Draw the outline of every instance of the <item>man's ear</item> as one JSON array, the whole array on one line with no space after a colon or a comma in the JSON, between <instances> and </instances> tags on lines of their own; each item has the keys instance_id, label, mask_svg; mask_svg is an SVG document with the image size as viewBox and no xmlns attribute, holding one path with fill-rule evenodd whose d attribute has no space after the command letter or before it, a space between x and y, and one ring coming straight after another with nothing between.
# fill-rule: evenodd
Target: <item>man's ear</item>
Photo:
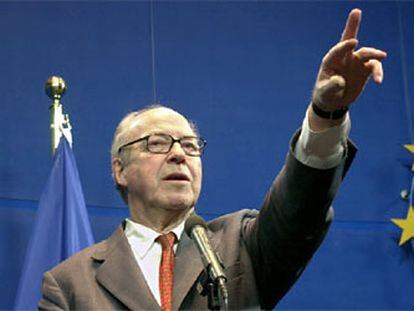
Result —
<instances>
[{"instance_id":1,"label":"man's ear","mask_svg":"<svg viewBox=\"0 0 414 311\"><path fill-rule=\"evenodd\" d=\"M120 186L126 187L127 185L127 179L126 181L124 166L120 158L114 158L112 161L112 170L113 178L116 184L117 184Z\"/></svg>"}]
</instances>

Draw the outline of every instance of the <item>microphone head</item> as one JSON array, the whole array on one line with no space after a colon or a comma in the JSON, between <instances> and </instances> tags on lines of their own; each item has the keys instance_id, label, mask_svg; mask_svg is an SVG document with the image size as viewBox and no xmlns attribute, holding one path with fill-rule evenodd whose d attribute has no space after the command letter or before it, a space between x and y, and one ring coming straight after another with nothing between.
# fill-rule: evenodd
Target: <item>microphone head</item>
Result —
<instances>
[{"instance_id":1,"label":"microphone head","mask_svg":"<svg viewBox=\"0 0 414 311\"><path fill-rule=\"evenodd\" d=\"M205 221L198 215L194 213L186 220L184 229L187 235L191 237L191 232L195 225L196 226L201 226L206 229L207 229L207 225Z\"/></svg>"}]
</instances>

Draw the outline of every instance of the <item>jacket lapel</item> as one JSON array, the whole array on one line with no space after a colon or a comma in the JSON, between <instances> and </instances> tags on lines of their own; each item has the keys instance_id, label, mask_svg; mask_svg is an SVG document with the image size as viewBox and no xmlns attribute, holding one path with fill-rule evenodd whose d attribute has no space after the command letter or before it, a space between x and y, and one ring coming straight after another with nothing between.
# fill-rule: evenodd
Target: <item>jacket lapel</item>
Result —
<instances>
[{"instance_id":1,"label":"jacket lapel","mask_svg":"<svg viewBox=\"0 0 414 311\"><path fill-rule=\"evenodd\" d=\"M103 246L97 250L92 258L101 265L97 269L96 276L97 282L107 290L127 307L132 310L162 310L153 296L137 263L123 231L122 224L109 239L100 244ZM173 293L173 310L178 310L181 304L203 270L204 268L199 251L193 241L183 231L177 250L175 258L174 284ZM221 234L214 234L210 231L206 231L212 245L213 249L217 250L220 242L220 238Z\"/></svg>"},{"instance_id":2,"label":"jacket lapel","mask_svg":"<svg viewBox=\"0 0 414 311\"><path fill-rule=\"evenodd\" d=\"M93 257L96 261L102 262L100 266L97 270L96 276L97 282L107 289L109 292L131 310L161 310L147 285L144 277L135 259L131 249L125 236L121 225L113 235L106 241L106 247L100 251L96 252Z\"/></svg>"}]
</instances>

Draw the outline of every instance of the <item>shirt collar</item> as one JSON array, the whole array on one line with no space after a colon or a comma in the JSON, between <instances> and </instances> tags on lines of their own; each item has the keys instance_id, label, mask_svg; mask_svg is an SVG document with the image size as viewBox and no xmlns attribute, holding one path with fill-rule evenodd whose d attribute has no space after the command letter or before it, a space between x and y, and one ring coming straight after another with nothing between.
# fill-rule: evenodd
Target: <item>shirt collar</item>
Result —
<instances>
[{"instance_id":1,"label":"shirt collar","mask_svg":"<svg viewBox=\"0 0 414 311\"><path fill-rule=\"evenodd\" d=\"M152 229L146 226L137 223L132 221L131 219L127 218L124 232L128 240L133 239L138 246L135 250L141 258L145 257L148 252L154 244L156 239L160 234ZM185 221L183 221L171 230L171 231L175 233L176 237L176 244L181 239L181 235L184 230Z\"/></svg>"}]
</instances>

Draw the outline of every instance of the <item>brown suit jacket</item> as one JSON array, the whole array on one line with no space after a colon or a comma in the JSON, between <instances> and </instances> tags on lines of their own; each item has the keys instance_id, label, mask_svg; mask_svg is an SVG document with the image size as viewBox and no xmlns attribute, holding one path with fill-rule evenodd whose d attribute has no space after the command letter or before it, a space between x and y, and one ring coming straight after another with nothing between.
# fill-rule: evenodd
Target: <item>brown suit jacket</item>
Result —
<instances>
[{"instance_id":1,"label":"brown suit jacket","mask_svg":"<svg viewBox=\"0 0 414 311\"><path fill-rule=\"evenodd\" d=\"M342 164L332 169L320 170L308 167L296 160L290 151L285 165L270 189L259 212L251 210L244 210L220 217L209 223L209 234L212 244L223 260L228 279L229 309L272 309L300 275L325 235L331 221L332 214L331 203L342 179L357 150L350 143ZM74 309L85 310L110 310L119 309L142 310L161 310L146 283L125 236L122 224L110 238L88 248L75 255L44 274L43 289L43 297L39 303L39 309L44 310ZM203 275L203 266L197 249L188 236L183 232L175 257L175 273L173 295L173 310L195 310L207 309L207 298L200 295L201 287L198 281Z\"/></svg>"}]
</instances>

